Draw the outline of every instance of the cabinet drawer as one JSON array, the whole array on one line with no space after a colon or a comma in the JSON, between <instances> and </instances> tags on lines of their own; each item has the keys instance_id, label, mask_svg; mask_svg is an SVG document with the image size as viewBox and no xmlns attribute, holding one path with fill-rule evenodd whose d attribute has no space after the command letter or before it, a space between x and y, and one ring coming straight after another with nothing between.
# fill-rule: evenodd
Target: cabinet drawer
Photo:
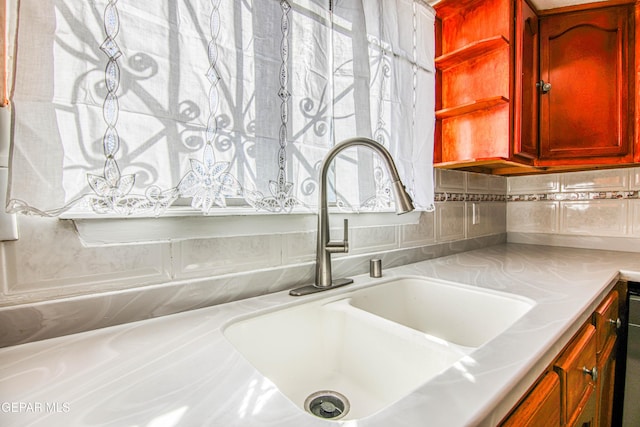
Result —
<instances>
[{"instance_id":1,"label":"cabinet drawer","mask_svg":"<svg viewBox=\"0 0 640 427\"><path fill-rule=\"evenodd\" d=\"M595 388L596 364L596 328L591 324L586 324L581 330L555 363L554 368L560 378L563 395L562 402L562 418L566 424L580 411Z\"/></svg>"},{"instance_id":2,"label":"cabinet drawer","mask_svg":"<svg viewBox=\"0 0 640 427\"><path fill-rule=\"evenodd\" d=\"M594 313L594 317L596 330L596 335L597 353L599 354L604 347L609 337L616 336L617 328L617 323L619 322L618 307L618 300L619 302L618 292L614 290L609 294L596 310Z\"/></svg>"}]
</instances>

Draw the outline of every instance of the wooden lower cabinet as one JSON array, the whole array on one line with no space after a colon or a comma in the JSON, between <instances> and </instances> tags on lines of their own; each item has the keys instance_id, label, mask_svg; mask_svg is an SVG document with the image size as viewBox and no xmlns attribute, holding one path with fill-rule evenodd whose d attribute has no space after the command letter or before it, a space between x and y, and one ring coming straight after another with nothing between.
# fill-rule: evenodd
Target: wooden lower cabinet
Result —
<instances>
[{"instance_id":1,"label":"wooden lower cabinet","mask_svg":"<svg viewBox=\"0 0 640 427\"><path fill-rule=\"evenodd\" d=\"M614 289L604 300L599 306L594 313L594 322L597 332L597 365L599 374L597 384L597 413L598 425L601 427L608 427L612 425L616 361L618 341L617 338L617 332L621 325L619 318L619 297L620 293Z\"/></svg>"},{"instance_id":2,"label":"wooden lower cabinet","mask_svg":"<svg viewBox=\"0 0 640 427\"><path fill-rule=\"evenodd\" d=\"M596 352L596 329L591 323L587 323L573 339L554 364L554 369L559 375L563 392L562 403L562 417L563 423L571 426L575 425L595 389L597 377Z\"/></svg>"},{"instance_id":3,"label":"wooden lower cabinet","mask_svg":"<svg viewBox=\"0 0 640 427\"><path fill-rule=\"evenodd\" d=\"M590 320L586 322L518 404L500 424L500 426L537 427L559 426L582 427L611 427L615 376L618 315L618 291L614 289L597 308Z\"/></svg>"},{"instance_id":4,"label":"wooden lower cabinet","mask_svg":"<svg viewBox=\"0 0 640 427\"><path fill-rule=\"evenodd\" d=\"M516 410L501 424L505 427L560 427L561 400L560 381L558 376L555 372L551 371L546 373L538 383L518 406Z\"/></svg>"},{"instance_id":5,"label":"wooden lower cabinet","mask_svg":"<svg viewBox=\"0 0 640 427\"><path fill-rule=\"evenodd\" d=\"M573 427L597 427L596 420L597 394L594 392L590 392L589 397L585 403L584 407L581 410L577 415L577 418L567 425Z\"/></svg>"},{"instance_id":6,"label":"wooden lower cabinet","mask_svg":"<svg viewBox=\"0 0 640 427\"><path fill-rule=\"evenodd\" d=\"M596 408L598 423L599 427L608 427L612 425L613 411L613 403L615 379L616 361L616 340L614 339L609 341L602 353L598 357L598 369L599 375L597 383L597 408Z\"/></svg>"}]
</instances>

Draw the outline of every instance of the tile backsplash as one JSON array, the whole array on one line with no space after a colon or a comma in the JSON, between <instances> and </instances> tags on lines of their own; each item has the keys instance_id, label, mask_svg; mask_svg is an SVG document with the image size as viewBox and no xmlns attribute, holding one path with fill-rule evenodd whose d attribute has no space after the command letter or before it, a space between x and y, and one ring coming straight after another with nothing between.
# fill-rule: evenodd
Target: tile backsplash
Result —
<instances>
[{"instance_id":1,"label":"tile backsplash","mask_svg":"<svg viewBox=\"0 0 640 427\"><path fill-rule=\"evenodd\" d=\"M20 239L0 243L0 346L49 337L177 312L286 289L308 283L313 280L315 253L315 232L284 233L218 238L202 238L167 242L84 247L71 221L27 216L18 216ZM334 258L334 270L337 275L354 275L368 272L368 261L372 256L381 257L386 268L405 264L506 241L506 178L454 171L436 170L436 211L420 213L418 223L373 227L351 228L351 252Z\"/></svg>"},{"instance_id":2,"label":"tile backsplash","mask_svg":"<svg viewBox=\"0 0 640 427\"><path fill-rule=\"evenodd\" d=\"M627 250L635 250L636 243L633 239L640 237L640 168L624 168L544 175L512 177L508 179L507 206L507 229L510 241L534 243L561 244L572 246L579 245L578 237L591 237L583 243L587 247ZM596 243L592 237L600 238L601 244Z\"/></svg>"}]
</instances>

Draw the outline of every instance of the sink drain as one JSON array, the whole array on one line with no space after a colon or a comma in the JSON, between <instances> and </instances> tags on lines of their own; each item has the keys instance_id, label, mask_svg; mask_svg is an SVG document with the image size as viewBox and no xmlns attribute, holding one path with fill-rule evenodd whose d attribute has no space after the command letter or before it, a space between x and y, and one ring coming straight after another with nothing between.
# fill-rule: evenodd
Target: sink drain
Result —
<instances>
[{"instance_id":1,"label":"sink drain","mask_svg":"<svg viewBox=\"0 0 640 427\"><path fill-rule=\"evenodd\" d=\"M350 406L348 399L340 393L328 390L322 390L314 393L307 397L304 404L305 410L318 417L325 419L331 419L333 420L340 419L348 413Z\"/></svg>"}]
</instances>

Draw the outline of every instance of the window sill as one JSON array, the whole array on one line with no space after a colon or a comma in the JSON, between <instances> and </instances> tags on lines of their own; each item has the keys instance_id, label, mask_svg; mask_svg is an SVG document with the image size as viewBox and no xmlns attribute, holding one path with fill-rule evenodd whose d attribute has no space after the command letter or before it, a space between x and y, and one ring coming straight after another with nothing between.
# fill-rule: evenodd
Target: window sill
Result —
<instances>
[{"instance_id":1,"label":"window sill","mask_svg":"<svg viewBox=\"0 0 640 427\"><path fill-rule=\"evenodd\" d=\"M310 213L288 214L248 214L242 215L218 216L165 216L154 218L71 218L84 245L89 247L131 244L157 243L183 240L258 235L311 232L317 229L317 215ZM373 213L349 213L339 212L331 213L330 221L333 227L340 228L344 218L348 219L350 228L360 228L392 225L415 224L419 223L420 211L416 211L403 215L397 215L393 212Z\"/></svg>"}]
</instances>

